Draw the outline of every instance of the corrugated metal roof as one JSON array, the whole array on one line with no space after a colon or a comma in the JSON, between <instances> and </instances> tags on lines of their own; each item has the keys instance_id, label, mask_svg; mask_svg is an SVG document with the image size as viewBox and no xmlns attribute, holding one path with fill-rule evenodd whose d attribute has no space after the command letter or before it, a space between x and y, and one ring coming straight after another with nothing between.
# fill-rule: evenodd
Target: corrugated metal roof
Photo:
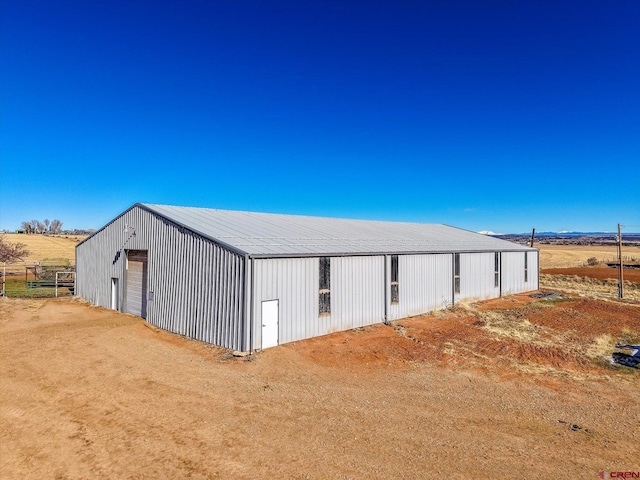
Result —
<instances>
[{"instance_id":1,"label":"corrugated metal roof","mask_svg":"<svg viewBox=\"0 0 640 480\"><path fill-rule=\"evenodd\" d=\"M189 207L181 207L151 204L138 205L206 237L227 245L238 251L254 256L303 256L388 253L416 253L532 250L514 243L442 224L426 224L360 220L234 211Z\"/></svg>"}]
</instances>

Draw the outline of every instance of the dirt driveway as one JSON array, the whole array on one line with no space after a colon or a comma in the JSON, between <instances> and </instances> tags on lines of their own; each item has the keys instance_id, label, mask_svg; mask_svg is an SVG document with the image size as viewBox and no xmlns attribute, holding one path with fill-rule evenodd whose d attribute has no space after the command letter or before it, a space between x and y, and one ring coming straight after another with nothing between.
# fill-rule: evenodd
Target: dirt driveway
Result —
<instances>
[{"instance_id":1,"label":"dirt driveway","mask_svg":"<svg viewBox=\"0 0 640 480\"><path fill-rule=\"evenodd\" d=\"M138 318L95 307L71 299L35 300L0 299L0 475L1 479L274 478L352 479L426 478L550 478L561 473L572 478L597 479L600 471L640 471L640 408L638 371L609 365L602 359L618 339L640 339L640 305L581 299L553 302L517 296L394 323L393 327L381 325L277 347L246 358L233 358L228 351L159 331Z\"/></svg>"}]
</instances>

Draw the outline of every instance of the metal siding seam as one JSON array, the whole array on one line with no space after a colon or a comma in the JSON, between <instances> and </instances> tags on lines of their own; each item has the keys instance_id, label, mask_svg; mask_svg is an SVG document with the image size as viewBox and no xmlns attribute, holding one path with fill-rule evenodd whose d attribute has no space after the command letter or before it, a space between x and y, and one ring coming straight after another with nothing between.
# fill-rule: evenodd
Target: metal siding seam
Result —
<instances>
[{"instance_id":1,"label":"metal siding seam","mask_svg":"<svg viewBox=\"0 0 640 480\"><path fill-rule=\"evenodd\" d=\"M229 254L226 250L223 255L224 259L224 270L223 268L224 279L223 284L220 286L223 300L223 316L221 320L222 330L222 335L221 342L226 342L227 339L232 336L229 323L229 286L232 264Z\"/></svg>"},{"instance_id":2,"label":"metal siding seam","mask_svg":"<svg viewBox=\"0 0 640 480\"><path fill-rule=\"evenodd\" d=\"M294 270L292 262L278 261L278 271L276 275L276 293L275 297L279 299L278 324L278 343L283 343L295 338L295 326L291 320L290 312L296 300L296 296L293 292L293 280ZM290 296L292 298L285 298Z\"/></svg>"},{"instance_id":3,"label":"metal siding seam","mask_svg":"<svg viewBox=\"0 0 640 480\"><path fill-rule=\"evenodd\" d=\"M228 286L230 307L228 320L229 328L231 335L227 340L227 345L229 345L229 339L232 345L236 345L239 337L238 333L237 310L237 293L235 287L237 283L237 264L235 256L229 253L231 264L231 278Z\"/></svg>"},{"instance_id":4,"label":"metal siding seam","mask_svg":"<svg viewBox=\"0 0 640 480\"><path fill-rule=\"evenodd\" d=\"M297 323L295 314L297 307L298 295L297 293L299 286L296 282L297 273L296 262L285 262L282 267L286 273L286 280L280 285L279 292L279 296L291 296L291 301L287 302L279 301L279 331L282 326L286 326L286 335L279 339L279 343L286 339L299 338L300 325Z\"/></svg>"},{"instance_id":5,"label":"metal siding seam","mask_svg":"<svg viewBox=\"0 0 640 480\"><path fill-rule=\"evenodd\" d=\"M192 337L201 340L200 333L199 304L201 300L197 288L197 284L200 280L200 276L199 267L200 263L199 252L199 240L192 234L190 234L190 239L192 244L192 248L190 262L191 268L189 296L191 300L191 313L190 317L191 321L191 332Z\"/></svg>"},{"instance_id":6,"label":"metal siding seam","mask_svg":"<svg viewBox=\"0 0 640 480\"><path fill-rule=\"evenodd\" d=\"M173 320L177 315L177 301L176 290L171 288L171 283L177 281L168 277L166 270L162 276L163 294L166 303L163 307L163 318L161 326L168 331L174 331ZM168 263L170 268L168 273L175 274L177 258L175 251L169 251L170 238L173 233L169 231L169 227L167 223L163 223L164 238L163 239L163 257L165 264L165 270Z\"/></svg>"},{"instance_id":7,"label":"metal siding seam","mask_svg":"<svg viewBox=\"0 0 640 480\"><path fill-rule=\"evenodd\" d=\"M234 310L235 310L233 284L234 286L235 268L235 258L228 252L226 252L228 262L227 279L225 283L225 294L227 305L227 310L225 318L226 331L225 340L225 344L229 346L229 342L235 342L235 338L236 332L235 333Z\"/></svg>"},{"instance_id":8,"label":"metal siding seam","mask_svg":"<svg viewBox=\"0 0 640 480\"><path fill-rule=\"evenodd\" d=\"M253 351L259 348L257 341L259 316L258 307L262 299L261 286L261 273L262 269L261 260L251 258L251 282L250 286L251 294L251 321L249 334L250 338L250 346Z\"/></svg>"},{"instance_id":9,"label":"metal siding seam","mask_svg":"<svg viewBox=\"0 0 640 480\"><path fill-rule=\"evenodd\" d=\"M208 343L212 343L212 286L213 260L212 262L213 245L207 241L206 244L206 254L203 260L205 268L205 272L203 278L203 283L205 299L205 338Z\"/></svg>"},{"instance_id":10,"label":"metal siding seam","mask_svg":"<svg viewBox=\"0 0 640 480\"><path fill-rule=\"evenodd\" d=\"M236 304L236 294L235 290L236 278L236 261L235 256L228 252L227 254L229 258L230 266L230 270L229 281L226 287L227 288L228 304L228 310L227 323L230 334L226 340L228 346L230 339L233 345L237 340Z\"/></svg>"},{"instance_id":11,"label":"metal siding seam","mask_svg":"<svg viewBox=\"0 0 640 480\"><path fill-rule=\"evenodd\" d=\"M187 255L188 254L187 262L184 269L188 287L187 294L188 311L187 320L188 321L187 336L191 338L196 338L197 320L197 298L195 298L194 284L197 278L196 275L197 247L194 235L191 233L187 233L186 238L188 245Z\"/></svg>"},{"instance_id":12,"label":"metal siding seam","mask_svg":"<svg viewBox=\"0 0 640 480\"><path fill-rule=\"evenodd\" d=\"M164 329L170 331L169 319L174 310L175 298L169 287L169 279L166 271L162 272L159 264L158 269L158 285L160 289L160 293L161 303L158 322L155 324ZM170 273L172 270L173 256L168 253L169 234L166 223L162 223L159 227L162 233L160 249L161 247L160 257L158 261L162 261L165 269L169 268Z\"/></svg>"},{"instance_id":13,"label":"metal siding seam","mask_svg":"<svg viewBox=\"0 0 640 480\"><path fill-rule=\"evenodd\" d=\"M202 271L202 237L195 237L195 257L192 262L196 265L196 275L194 276L192 289L196 298L194 299L195 311L195 335L198 340L204 341L203 330L203 325L202 310L203 306Z\"/></svg>"},{"instance_id":14,"label":"metal siding seam","mask_svg":"<svg viewBox=\"0 0 640 480\"><path fill-rule=\"evenodd\" d=\"M236 327L237 337L235 347L238 350L242 350L245 343L244 338L245 334L244 321L244 272L244 257L234 253L234 257L236 260L236 277L234 289L236 300L236 310L234 322Z\"/></svg>"},{"instance_id":15,"label":"metal siding seam","mask_svg":"<svg viewBox=\"0 0 640 480\"><path fill-rule=\"evenodd\" d=\"M247 347L248 343L247 338L248 312L249 312L248 305L248 301L247 280L249 276L247 271L248 267L248 256L244 255L240 264L242 272L240 281L238 285L240 297L239 327L240 331L239 351L248 351Z\"/></svg>"},{"instance_id":16,"label":"metal siding seam","mask_svg":"<svg viewBox=\"0 0 640 480\"><path fill-rule=\"evenodd\" d=\"M187 275L187 268L190 264L190 249L191 247L188 234L189 233L181 232L181 236L182 246L181 250L182 254L182 259L180 269L182 281L181 282L183 289L183 304L182 327L181 334L188 337L191 337L190 326L191 328L192 305L192 301L190 289L190 279L193 272L191 271Z\"/></svg>"},{"instance_id":17,"label":"metal siding seam","mask_svg":"<svg viewBox=\"0 0 640 480\"><path fill-rule=\"evenodd\" d=\"M230 334L225 341L227 345L236 343L238 337L237 334L236 309L236 294L235 290L236 278L236 265L235 256L228 253L230 268L229 280L226 286L228 299L228 308L227 323Z\"/></svg>"},{"instance_id":18,"label":"metal siding seam","mask_svg":"<svg viewBox=\"0 0 640 480\"><path fill-rule=\"evenodd\" d=\"M212 292L215 298L214 300L215 310L215 322L213 331L214 343L219 345L221 337L221 335L222 302L220 292L221 285L223 281L223 251L217 248L216 249L216 271L215 282L212 286Z\"/></svg>"},{"instance_id":19,"label":"metal siding seam","mask_svg":"<svg viewBox=\"0 0 640 480\"><path fill-rule=\"evenodd\" d=\"M296 291L293 300L287 307L287 322L290 326L290 338L304 338L306 334L305 331L305 325L299 316L299 310L300 304L303 299L300 294L301 286L301 277L300 273L302 263L298 260L289 264L289 268L290 276L289 280L290 284L287 289L290 293Z\"/></svg>"},{"instance_id":20,"label":"metal siding seam","mask_svg":"<svg viewBox=\"0 0 640 480\"><path fill-rule=\"evenodd\" d=\"M209 326L210 322L209 311L209 293L210 289L209 282L209 275L210 269L209 265L210 243L207 239L200 238L200 252L198 260L200 267L199 272L199 276L197 280L197 287L199 292L200 302L199 313L200 311L200 334L203 341L209 342Z\"/></svg>"},{"instance_id":21,"label":"metal siding seam","mask_svg":"<svg viewBox=\"0 0 640 480\"><path fill-rule=\"evenodd\" d=\"M209 334L209 342L215 344L216 342L216 333L217 315L216 294L215 289L217 285L217 279L219 272L217 260L218 255L218 251L213 244L211 247L211 253L209 263L210 274L208 284L207 286L209 298L210 319Z\"/></svg>"},{"instance_id":22,"label":"metal siding seam","mask_svg":"<svg viewBox=\"0 0 640 480\"><path fill-rule=\"evenodd\" d=\"M154 324L159 327L168 330L168 317L173 305L173 299L170 293L167 285L168 281L166 274L167 272L162 270L171 266L171 258L168 254L167 250L168 238L168 234L166 224L158 221L158 228L160 233L158 245L155 255L157 263L155 279L156 297L160 299L159 302L156 301L155 309L156 313L154 319Z\"/></svg>"},{"instance_id":23,"label":"metal siding seam","mask_svg":"<svg viewBox=\"0 0 640 480\"><path fill-rule=\"evenodd\" d=\"M177 284L179 289L178 293L179 307L179 314L177 317L178 324L176 329L176 333L183 335L185 334L185 329L186 301L184 276L183 269L186 260L185 257L185 248L182 233L178 229L179 235L179 244L177 245L178 257L178 261L176 275Z\"/></svg>"},{"instance_id":24,"label":"metal siding seam","mask_svg":"<svg viewBox=\"0 0 640 480\"><path fill-rule=\"evenodd\" d=\"M219 327L220 329L219 321L221 316L220 311L220 298L218 294L218 289L221 282L222 268L221 264L221 260L222 252L217 247L215 250L215 284L211 287L214 295L214 315L213 338L213 343L218 344L220 336L219 333Z\"/></svg>"},{"instance_id":25,"label":"metal siding seam","mask_svg":"<svg viewBox=\"0 0 640 480\"><path fill-rule=\"evenodd\" d=\"M253 337L252 333L253 329L252 325L253 323L253 304L255 296L253 286L253 279L254 269L253 260L247 254L245 257L245 280L244 284L245 294L245 326L246 330L245 347L243 350L253 353Z\"/></svg>"},{"instance_id":26,"label":"metal siding seam","mask_svg":"<svg viewBox=\"0 0 640 480\"><path fill-rule=\"evenodd\" d=\"M220 343L222 337L221 328L222 330L223 304L220 292L224 277L224 251L217 249L218 254L217 265L217 278L215 287L216 301L216 318L215 341L216 345Z\"/></svg>"},{"instance_id":27,"label":"metal siding seam","mask_svg":"<svg viewBox=\"0 0 640 480\"><path fill-rule=\"evenodd\" d=\"M177 229L176 254L177 260L175 273L177 306L178 310L174 321L175 325L174 333L184 334L184 319L186 312L186 307L184 287L184 278L182 269L185 262L185 252L184 243L182 239L182 234L179 229Z\"/></svg>"},{"instance_id":28,"label":"metal siding seam","mask_svg":"<svg viewBox=\"0 0 640 480\"><path fill-rule=\"evenodd\" d=\"M226 251L221 251L221 281L217 288L221 307L220 312L218 336L218 342L222 343L226 337L227 333L226 322L227 315L226 306L226 293L225 289L228 282L228 268L227 255Z\"/></svg>"},{"instance_id":29,"label":"metal siding seam","mask_svg":"<svg viewBox=\"0 0 640 480\"><path fill-rule=\"evenodd\" d=\"M273 274L273 289L271 299L279 299L278 324L278 343L282 343L290 341L294 338L293 327L291 324L289 315L290 305L295 302L295 295L290 295L292 267L291 263L281 260L277 260L274 265Z\"/></svg>"},{"instance_id":30,"label":"metal siding seam","mask_svg":"<svg viewBox=\"0 0 640 480\"><path fill-rule=\"evenodd\" d=\"M229 267L228 262L228 256L226 251L222 250L221 253L221 281L217 287L217 292L219 296L221 308L220 312L218 340L219 344L223 343L228 336L227 315L227 303L226 288L228 284Z\"/></svg>"},{"instance_id":31,"label":"metal siding seam","mask_svg":"<svg viewBox=\"0 0 640 480\"><path fill-rule=\"evenodd\" d=\"M183 267L183 270L186 282L186 295L187 313L185 317L186 325L186 336L190 338L194 338L195 316L195 299L193 293L193 278L195 273L193 261L195 256L193 238L190 233L185 233L185 240L186 246L185 250L186 256L185 263Z\"/></svg>"}]
</instances>

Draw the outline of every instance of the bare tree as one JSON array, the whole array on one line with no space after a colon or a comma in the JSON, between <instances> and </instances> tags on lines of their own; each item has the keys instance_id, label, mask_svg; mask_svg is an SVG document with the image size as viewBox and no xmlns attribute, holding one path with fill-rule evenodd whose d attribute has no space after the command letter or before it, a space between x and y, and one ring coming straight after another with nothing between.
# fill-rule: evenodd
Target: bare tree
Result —
<instances>
[{"instance_id":1,"label":"bare tree","mask_svg":"<svg viewBox=\"0 0 640 480\"><path fill-rule=\"evenodd\" d=\"M55 219L51 222L50 227L50 233L55 234L60 234L62 230L62 226L63 224L60 220L56 219Z\"/></svg>"},{"instance_id":2,"label":"bare tree","mask_svg":"<svg viewBox=\"0 0 640 480\"><path fill-rule=\"evenodd\" d=\"M26 248L26 245L21 243L14 243L6 242L4 236L0 236L0 263L9 263L21 260L29 254L29 252Z\"/></svg>"},{"instance_id":3,"label":"bare tree","mask_svg":"<svg viewBox=\"0 0 640 480\"><path fill-rule=\"evenodd\" d=\"M56 234L61 234L63 224L60 220L56 219L49 221L49 219L46 219L42 222L38 220L24 221L22 223L22 229L27 233L36 233L41 234L45 233Z\"/></svg>"},{"instance_id":4,"label":"bare tree","mask_svg":"<svg viewBox=\"0 0 640 480\"><path fill-rule=\"evenodd\" d=\"M31 228L31 223L28 221L23 221L21 225L23 230L28 234L31 233L32 227Z\"/></svg>"}]
</instances>

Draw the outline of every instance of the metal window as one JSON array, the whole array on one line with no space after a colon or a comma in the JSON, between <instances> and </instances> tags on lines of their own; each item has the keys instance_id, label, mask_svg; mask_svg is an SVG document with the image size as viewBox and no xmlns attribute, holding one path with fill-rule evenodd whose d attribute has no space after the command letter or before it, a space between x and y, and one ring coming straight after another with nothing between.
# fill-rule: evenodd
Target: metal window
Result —
<instances>
[{"instance_id":1,"label":"metal window","mask_svg":"<svg viewBox=\"0 0 640 480\"><path fill-rule=\"evenodd\" d=\"M460 292L460 254L455 252L454 257L454 293L459 294Z\"/></svg>"},{"instance_id":2,"label":"metal window","mask_svg":"<svg viewBox=\"0 0 640 480\"><path fill-rule=\"evenodd\" d=\"M494 287L497 288L500 286L500 253L496 252L495 254L494 267Z\"/></svg>"},{"instance_id":3,"label":"metal window","mask_svg":"<svg viewBox=\"0 0 640 480\"><path fill-rule=\"evenodd\" d=\"M524 282L528 282L528 257L527 252L524 252Z\"/></svg>"},{"instance_id":4,"label":"metal window","mask_svg":"<svg viewBox=\"0 0 640 480\"><path fill-rule=\"evenodd\" d=\"M321 257L319 260L319 314L329 314L331 311L330 284L330 257Z\"/></svg>"},{"instance_id":5,"label":"metal window","mask_svg":"<svg viewBox=\"0 0 640 480\"><path fill-rule=\"evenodd\" d=\"M391 303L395 304L399 303L399 297L398 274L398 255L392 255L391 258Z\"/></svg>"}]
</instances>

